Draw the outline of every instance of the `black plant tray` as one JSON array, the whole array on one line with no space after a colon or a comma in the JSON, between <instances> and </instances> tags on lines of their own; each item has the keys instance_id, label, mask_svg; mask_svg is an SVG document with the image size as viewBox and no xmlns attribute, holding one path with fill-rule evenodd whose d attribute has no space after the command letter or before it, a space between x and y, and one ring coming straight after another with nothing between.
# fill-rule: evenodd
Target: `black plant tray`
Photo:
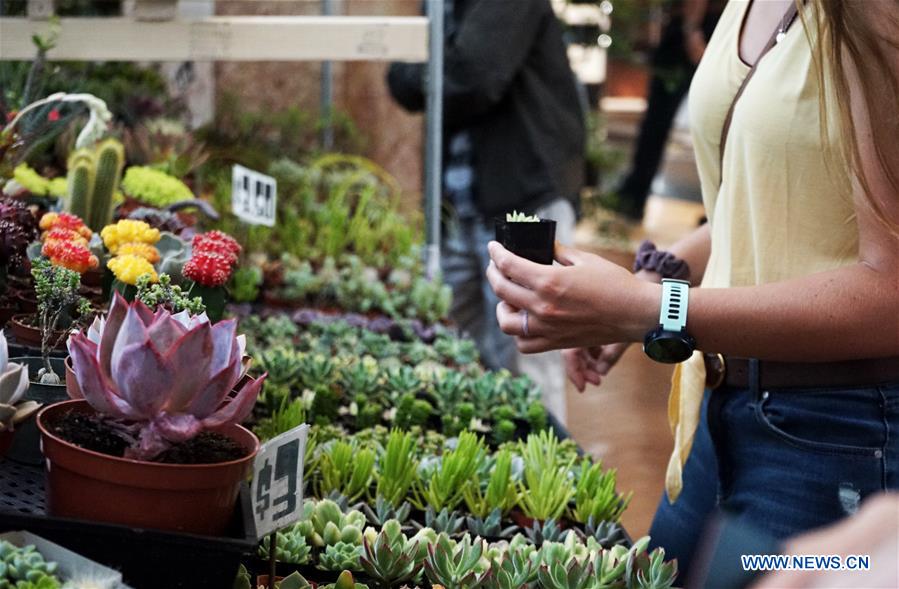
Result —
<instances>
[{"instance_id":1,"label":"black plant tray","mask_svg":"<svg viewBox=\"0 0 899 589\"><path fill-rule=\"evenodd\" d=\"M11 334L11 333L7 331L7 335L9 354L10 358L29 356L36 357L41 357L41 348L30 346L18 343ZM52 357L66 357L68 354L67 350L63 347L62 349L58 349L51 350L50 355Z\"/></svg>"},{"instance_id":2,"label":"black plant tray","mask_svg":"<svg viewBox=\"0 0 899 589\"><path fill-rule=\"evenodd\" d=\"M42 467L21 466L6 460L0 460L0 531L25 530L35 533L100 563L122 571L126 583L135 589L226 589L231 588L243 555L254 554L257 546L248 485L242 487L237 508L227 536L213 537L176 533L46 516L44 508L44 472Z\"/></svg>"}]
</instances>

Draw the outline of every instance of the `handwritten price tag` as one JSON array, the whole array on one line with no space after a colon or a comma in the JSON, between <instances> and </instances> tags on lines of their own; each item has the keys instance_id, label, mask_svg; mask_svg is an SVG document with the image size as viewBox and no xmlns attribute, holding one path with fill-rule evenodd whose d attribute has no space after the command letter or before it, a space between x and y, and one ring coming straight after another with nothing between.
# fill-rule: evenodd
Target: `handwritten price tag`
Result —
<instances>
[{"instance_id":1,"label":"handwritten price tag","mask_svg":"<svg viewBox=\"0 0 899 589\"><path fill-rule=\"evenodd\" d=\"M274 178L239 165L234 165L232 171L232 211L237 217L250 224L270 226L275 226L276 215L277 184Z\"/></svg>"},{"instance_id":2,"label":"handwritten price tag","mask_svg":"<svg viewBox=\"0 0 899 589\"><path fill-rule=\"evenodd\" d=\"M303 424L263 444L254 461L254 475L252 485L253 508L257 537L262 537L290 525L299 519L302 514L304 458L309 425Z\"/></svg>"}]
</instances>

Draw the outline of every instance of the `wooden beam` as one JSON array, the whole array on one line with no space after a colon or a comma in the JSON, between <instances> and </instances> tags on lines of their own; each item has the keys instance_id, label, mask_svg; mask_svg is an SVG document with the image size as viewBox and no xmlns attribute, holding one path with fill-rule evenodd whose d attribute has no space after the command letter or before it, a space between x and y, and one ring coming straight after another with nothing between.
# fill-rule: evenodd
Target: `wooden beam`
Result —
<instances>
[{"instance_id":1,"label":"wooden beam","mask_svg":"<svg viewBox=\"0 0 899 589\"><path fill-rule=\"evenodd\" d=\"M427 61L427 18L421 17L218 16L194 20L175 20L163 22L138 21L131 18L61 18L57 46L48 53L49 60L124 61L380 61ZM0 18L0 60L31 60L36 52L30 38L35 34L47 34L49 23L20 18Z\"/></svg>"}]
</instances>

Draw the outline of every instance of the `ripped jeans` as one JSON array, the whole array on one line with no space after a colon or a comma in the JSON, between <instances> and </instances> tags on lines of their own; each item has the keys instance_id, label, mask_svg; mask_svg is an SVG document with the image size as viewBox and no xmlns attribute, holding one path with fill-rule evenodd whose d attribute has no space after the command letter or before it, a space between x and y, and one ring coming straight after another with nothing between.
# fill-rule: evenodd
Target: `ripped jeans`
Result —
<instances>
[{"instance_id":1,"label":"ripped jeans","mask_svg":"<svg viewBox=\"0 0 899 589\"><path fill-rule=\"evenodd\" d=\"M684 471L683 493L673 506L663 495L650 531L653 545L665 547L666 556L678 558L680 571L687 571L707 517L718 506L779 540L833 522L853 513L867 496L889 489L899 489L899 383L884 386L831 389L760 390L756 384L748 389L720 389L706 394L700 426Z\"/></svg>"}]
</instances>

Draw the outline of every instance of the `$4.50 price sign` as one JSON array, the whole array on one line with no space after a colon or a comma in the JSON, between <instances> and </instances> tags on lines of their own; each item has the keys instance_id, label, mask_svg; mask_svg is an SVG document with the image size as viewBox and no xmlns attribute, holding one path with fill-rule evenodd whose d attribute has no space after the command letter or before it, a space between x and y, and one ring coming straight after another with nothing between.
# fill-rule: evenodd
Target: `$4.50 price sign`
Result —
<instances>
[{"instance_id":1,"label":"$4.50 price sign","mask_svg":"<svg viewBox=\"0 0 899 589\"><path fill-rule=\"evenodd\" d=\"M252 485L252 498L257 537L262 537L297 521L302 516L304 458L309 425L304 424L274 438L262 445L254 461L254 473Z\"/></svg>"},{"instance_id":2,"label":"$4.50 price sign","mask_svg":"<svg viewBox=\"0 0 899 589\"><path fill-rule=\"evenodd\" d=\"M275 225L277 192L277 184L275 179L271 177L238 165L234 165L232 171L232 212L238 217L249 224L263 225L271 227Z\"/></svg>"}]
</instances>

